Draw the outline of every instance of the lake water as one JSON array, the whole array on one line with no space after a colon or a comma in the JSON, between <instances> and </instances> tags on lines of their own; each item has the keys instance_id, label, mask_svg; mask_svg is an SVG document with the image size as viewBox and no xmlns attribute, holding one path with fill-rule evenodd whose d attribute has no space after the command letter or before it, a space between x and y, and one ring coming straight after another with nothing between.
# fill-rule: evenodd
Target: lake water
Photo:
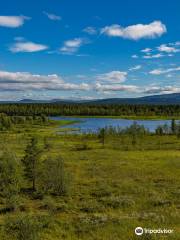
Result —
<instances>
[{"instance_id":1,"label":"lake water","mask_svg":"<svg viewBox=\"0 0 180 240\"><path fill-rule=\"evenodd\" d=\"M67 126L68 125L60 127L63 128L70 128L77 129L78 132L95 132L100 128L102 128L108 126L125 128L130 126L131 125L135 122L140 125L144 125L145 128L149 129L149 131L154 132L157 127L157 126L165 124L171 125L171 120L133 120L123 119L103 118L90 118L92 117L87 118L69 117L51 117L51 119L56 120L68 120L79 121L81 122L71 124Z\"/></svg>"}]
</instances>

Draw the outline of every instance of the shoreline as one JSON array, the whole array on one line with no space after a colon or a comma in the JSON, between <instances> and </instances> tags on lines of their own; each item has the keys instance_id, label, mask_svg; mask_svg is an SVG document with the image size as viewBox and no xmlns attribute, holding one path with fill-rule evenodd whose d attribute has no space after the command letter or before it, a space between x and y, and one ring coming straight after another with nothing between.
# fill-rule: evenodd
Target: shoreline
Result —
<instances>
[{"instance_id":1,"label":"shoreline","mask_svg":"<svg viewBox=\"0 0 180 240\"><path fill-rule=\"evenodd\" d=\"M84 115L86 116L80 115L81 116L77 115L72 115L68 116L53 116L51 117L56 117L79 118L105 118L118 119L135 120L151 120L155 121L162 120L172 120L172 119L176 120L180 120L180 116L110 116L112 115L106 116L99 116L101 115L94 116L90 116ZM80 121L71 120L73 121L69 120L54 120L57 121L66 121L70 123L65 123L65 125L68 124L66 125L70 124L77 123Z\"/></svg>"}]
</instances>

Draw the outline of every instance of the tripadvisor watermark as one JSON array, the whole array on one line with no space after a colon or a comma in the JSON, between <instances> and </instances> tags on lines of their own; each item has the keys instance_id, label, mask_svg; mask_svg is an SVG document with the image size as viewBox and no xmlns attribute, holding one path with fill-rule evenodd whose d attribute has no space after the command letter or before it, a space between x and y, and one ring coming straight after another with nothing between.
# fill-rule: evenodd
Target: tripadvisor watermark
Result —
<instances>
[{"instance_id":1,"label":"tripadvisor watermark","mask_svg":"<svg viewBox=\"0 0 180 240\"><path fill-rule=\"evenodd\" d=\"M172 234L174 230L172 229L167 229L165 228L161 229L163 228L153 229L138 227L136 227L135 230L135 234L139 236L145 234Z\"/></svg>"}]
</instances>

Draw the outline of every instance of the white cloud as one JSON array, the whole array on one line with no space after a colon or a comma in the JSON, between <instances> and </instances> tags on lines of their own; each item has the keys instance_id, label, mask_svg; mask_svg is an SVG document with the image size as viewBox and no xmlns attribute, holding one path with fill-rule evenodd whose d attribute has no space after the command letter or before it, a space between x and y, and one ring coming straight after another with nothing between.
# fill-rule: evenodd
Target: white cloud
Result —
<instances>
[{"instance_id":1,"label":"white cloud","mask_svg":"<svg viewBox=\"0 0 180 240\"><path fill-rule=\"evenodd\" d=\"M88 84L84 83L76 84L65 82L64 81L62 77L57 75L57 74L46 75L32 74L28 72L14 72L0 71L0 90L3 91L17 91L38 90L85 90L89 90L90 86Z\"/></svg>"},{"instance_id":2,"label":"white cloud","mask_svg":"<svg viewBox=\"0 0 180 240\"><path fill-rule=\"evenodd\" d=\"M128 85L117 84L113 85L107 84L96 83L95 88L96 91L106 93L107 91L110 95L111 92L119 92L123 91L127 92L136 93L155 94L161 94L176 93L180 93L180 87L176 86L153 86L155 85L148 86L144 86Z\"/></svg>"},{"instance_id":3,"label":"white cloud","mask_svg":"<svg viewBox=\"0 0 180 240\"><path fill-rule=\"evenodd\" d=\"M116 71L112 71L107 73L97 75L96 80L99 81L105 82L116 83L121 83L125 81L126 80L127 72Z\"/></svg>"},{"instance_id":4,"label":"white cloud","mask_svg":"<svg viewBox=\"0 0 180 240\"><path fill-rule=\"evenodd\" d=\"M176 93L180 93L180 87L172 86L161 86L163 87L157 86L152 86L145 88L144 93L149 94L165 94Z\"/></svg>"},{"instance_id":5,"label":"white cloud","mask_svg":"<svg viewBox=\"0 0 180 240\"><path fill-rule=\"evenodd\" d=\"M148 53L152 51L152 49L150 48L146 48L142 50L141 51L141 52L146 53Z\"/></svg>"},{"instance_id":6,"label":"white cloud","mask_svg":"<svg viewBox=\"0 0 180 240\"><path fill-rule=\"evenodd\" d=\"M46 90L53 91L86 91L86 92L94 90L100 93L107 93L111 94L120 92L124 91L134 93L144 93L148 94L169 93L180 92L180 87L176 86L155 86L157 85L144 86L128 85L126 84L97 82L96 84L79 83L77 84L69 82L65 82L63 78L57 74L43 75L38 74L34 74L27 72L16 72L0 71L0 94L4 92L9 92L9 93L13 91L26 94L29 92L37 93L40 91L46 93ZM16 93L16 97L17 95L19 93Z\"/></svg>"},{"instance_id":7,"label":"white cloud","mask_svg":"<svg viewBox=\"0 0 180 240\"><path fill-rule=\"evenodd\" d=\"M56 15L52 13L44 12L43 12L49 19L54 21L58 21L62 19L61 16Z\"/></svg>"},{"instance_id":8,"label":"white cloud","mask_svg":"<svg viewBox=\"0 0 180 240\"><path fill-rule=\"evenodd\" d=\"M141 65L137 65L129 69L129 71L135 71L141 69L143 67Z\"/></svg>"},{"instance_id":9,"label":"white cloud","mask_svg":"<svg viewBox=\"0 0 180 240\"><path fill-rule=\"evenodd\" d=\"M143 56L144 59L148 59L159 58L164 57L164 55L160 53L156 53L158 54L151 55L147 55Z\"/></svg>"},{"instance_id":10,"label":"white cloud","mask_svg":"<svg viewBox=\"0 0 180 240\"><path fill-rule=\"evenodd\" d=\"M157 48L160 52L173 53L179 52L180 50L175 48L176 47L171 47L166 44L163 44L161 45Z\"/></svg>"},{"instance_id":11,"label":"white cloud","mask_svg":"<svg viewBox=\"0 0 180 240\"><path fill-rule=\"evenodd\" d=\"M130 57L137 59L135 58L139 58L138 55L135 54Z\"/></svg>"},{"instance_id":12,"label":"white cloud","mask_svg":"<svg viewBox=\"0 0 180 240\"><path fill-rule=\"evenodd\" d=\"M19 52L36 52L48 49L48 46L45 45L32 42L24 42L26 41L22 42L20 41L19 43L19 41L15 43L11 46L10 46L9 50L12 52L16 53Z\"/></svg>"},{"instance_id":13,"label":"white cloud","mask_svg":"<svg viewBox=\"0 0 180 240\"><path fill-rule=\"evenodd\" d=\"M75 39L65 41L63 47L60 48L60 51L65 54L71 54L76 53L83 44L85 44L85 43L84 39L80 38L73 38Z\"/></svg>"},{"instance_id":14,"label":"white cloud","mask_svg":"<svg viewBox=\"0 0 180 240\"><path fill-rule=\"evenodd\" d=\"M175 55L173 54L180 52L179 45L180 42L176 42L172 43L162 44L161 45L153 49L150 48L146 48L140 51L143 53L145 53L144 57L143 55L142 57L146 59L158 58L165 57L171 57Z\"/></svg>"},{"instance_id":15,"label":"white cloud","mask_svg":"<svg viewBox=\"0 0 180 240\"><path fill-rule=\"evenodd\" d=\"M113 91L121 91L136 92L138 91L138 87L134 85L128 85L114 84L116 85L106 84L96 83L95 90L98 91L106 92Z\"/></svg>"},{"instance_id":16,"label":"white cloud","mask_svg":"<svg viewBox=\"0 0 180 240\"><path fill-rule=\"evenodd\" d=\"M88 26L90 27L85 27L87 28L83 29L83 32L85 32L91 35L93 35L97 34L97 32L96 28L92 27Z\"/></svg>"},{"instance_id":17,"label":"white cloud","mask_svg":"<svg viewBox=\"0 0 180 240\"><path fill-rule=\"evenodd\" d=\"M180 71L180 67L175 67L177 68L162 69L155 69L149 72L150 74L155 75L159 75L172 72L176 71Z\"/></svg>"},{"instance_id":18,"label":"white cloud","mask_svg":"<svg viewBox=\"0 0 180 240\"><path fill-rule=\"evenodd\" d=\"M31 18L24 16L0 16L0 26L3 27L15 28L19 27L23 25L26 19L27 20Z\"/></svg>"},{"instance_id":19,"label":"white cloud","mask_svg":"<svg viewBox=\"0 0 180 240\"><path fill-rule=\"evenodd\" d=\"M149 24L139 24L133 25L126 27L125 28L117 24L111 25L112 26L107 26L101 29L101 33L109 36L116 37L120 37L129 39L134 40L138 40L142 38L152 38L159 37L163 34L167 32L166 27L161 21L155 21Z\"/></svg>"}]
</instances>

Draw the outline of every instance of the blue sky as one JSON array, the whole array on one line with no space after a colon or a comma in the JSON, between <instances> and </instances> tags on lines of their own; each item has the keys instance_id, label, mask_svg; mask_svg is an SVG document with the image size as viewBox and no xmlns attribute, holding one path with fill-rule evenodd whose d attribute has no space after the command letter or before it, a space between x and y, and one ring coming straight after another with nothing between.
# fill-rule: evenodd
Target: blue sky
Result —
<instances>
[{"instance_id":1,"label":"blue sky","mask_svg":"<svg viewBox=\"0 0 180 240\"><path fill-rule=\"evenodd\" d=\"M130 0L123 1L117 0L96 1L71 0L49 0L27 1L19 0L13 1L7 0L1 3L0 18L0 100L13 100L25 98L42 99L62 98L79 99L86 99L120 97L134 97L147 95L180 92L180 0L175 0L168 1L158 0L145 1L141 0L134 1Z\"/></svg>"}]
</instances>

